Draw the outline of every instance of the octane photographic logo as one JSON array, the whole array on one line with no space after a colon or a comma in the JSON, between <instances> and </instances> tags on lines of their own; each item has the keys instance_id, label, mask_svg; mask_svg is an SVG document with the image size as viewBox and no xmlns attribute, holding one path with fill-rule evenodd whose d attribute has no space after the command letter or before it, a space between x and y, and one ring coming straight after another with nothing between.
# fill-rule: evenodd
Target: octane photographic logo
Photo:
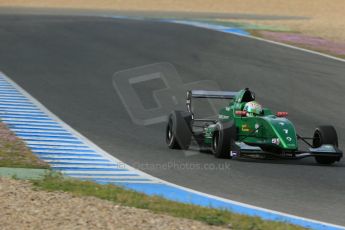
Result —
<instances>
[{"instance_id":1,"label":"octane photographic logo","mask_svg":"<svg viewBox=\"0 0 345 230\"><path fill-rule=\"evenodd\" d=\"M205 80L189 82L184 82L173 65L169 63L157 63L153 64L142 66L120 71L115 73L112 78L113 85L116 91L131 119L136 125L145 126L166 122L170 112L174 110L182 110L186 111L186 91L193 89L217 90L221 89L216 82L209 80ZM214 114L217 114L217 109L209 101L205 100L205 107ZM189 156L197 154L197 151L185 151L185 154ZM162 137L166 134L163 132Z\"/></svg>"}]
</instances>

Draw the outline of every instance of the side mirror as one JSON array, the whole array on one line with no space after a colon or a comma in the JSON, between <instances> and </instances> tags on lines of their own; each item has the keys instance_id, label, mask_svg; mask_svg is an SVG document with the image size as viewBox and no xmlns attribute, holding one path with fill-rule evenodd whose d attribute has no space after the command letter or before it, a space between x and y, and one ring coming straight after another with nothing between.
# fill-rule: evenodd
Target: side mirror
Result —
<instances>
[{"instance_id":1,"label":"side mirror","mask_svg":"<svg viewBox=\"0 0 345 230\"><path fill-rule=\"evenodd\" d=\"M235 111L235 114L239 116L246 116L247 114L247 112L245 111L237 110L239 111Z\"/></svg>"},{"instance_id":2,"label":"side mirror","mask_svg":"<svg viewBox=\"0 0 345 230\"><path fill-rule=\"evenodd\" d=\"M276 115L278 117L287 117L288 116L288 112L277 112Z\"/></svg>"},{"instance_id":3,"label":"side mirror","mask_svg":"<svg viewBox=\"0 0 345 230\"><path fill-rule=\"evenodd\" d=\"M251 97L252 95L253 100L255 100L255 93L253 92L251 92Z\"/></svg>"}]
</instances>

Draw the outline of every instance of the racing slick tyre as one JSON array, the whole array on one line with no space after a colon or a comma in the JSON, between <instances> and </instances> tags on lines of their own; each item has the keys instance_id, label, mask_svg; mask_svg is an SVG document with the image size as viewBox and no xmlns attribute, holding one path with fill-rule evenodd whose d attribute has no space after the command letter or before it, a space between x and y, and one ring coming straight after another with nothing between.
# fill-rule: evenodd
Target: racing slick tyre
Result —
<instances>
[{"instance_id":1,"label":"racing slick tyre","mask_svg":"<svg viewBox=\"0 0 345 230\"><path fill-rule=\"evenodd\" d=\"M313 138L313 145L311 145L315 148L319 147L324 144L329 144L338 147L338 137L335 128L332 126L320 126L315 129L315 130ZM317 163L325 165L329 165L334 163L334 162L340 160L338 159L340 158L336 157L318 156L314 156Z\"/></svg>"},{"instance_id":2,"label":"racing slick tyre","mask_svg":"<svg viewBox=\"0 0 345 230\"><path fill-rule=\"evenodd\" d=\"M191 114L187 112L181 111L173 111L169 116L169 117L166 129L166 142L169 148L172 149L188 149L191 142L192 134L191 126L192 118Z\"/></svg>"},{"instance_id":3,"label":"racing slick tyre","mask_svg":"<svg viewBox=\"0 0 345 230\"><path fill-rule=\"evenodd\" d=\"M215 132L214 130L212 141L212 151L213 155L217 158L233 158L230 156L230 152L231 148L233 142L234 143L236 132L236 128L234 122L220 122L216 124Z\"/></svg>"}]
</instances>

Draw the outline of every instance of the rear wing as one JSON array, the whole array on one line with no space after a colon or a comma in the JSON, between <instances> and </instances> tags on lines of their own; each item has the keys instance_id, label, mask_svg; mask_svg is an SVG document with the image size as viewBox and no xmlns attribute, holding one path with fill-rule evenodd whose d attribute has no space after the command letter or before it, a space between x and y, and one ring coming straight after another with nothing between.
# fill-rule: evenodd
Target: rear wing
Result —
<instances>
[{"instance_id":1,"label":"rear wing","mask_svg":"<svg viewBox=\"0 0 345 230\"><path fill-rule=\"evenodd\" d=\"M234 99L238 93L239 92L227 91L217 91L199 90L189 90L191 91L187 91L187 95L186 104L188 112L190 112L192 115L192 119L194 119L194 115L192 111L192 98L202 98L221 99Z\"/></svg>"},{"instance_id":2,"label":"rear wing","mask_svg":"<svg viewBox=\"0 0 345 230\"><path fill-rule=\"evenodd\" d=\"M187 100L193 98L207 98L224 99L234 99L238 92L224 91L216 91L198 90L191 90L187 92Z\"/></svg>"}]
</instances>

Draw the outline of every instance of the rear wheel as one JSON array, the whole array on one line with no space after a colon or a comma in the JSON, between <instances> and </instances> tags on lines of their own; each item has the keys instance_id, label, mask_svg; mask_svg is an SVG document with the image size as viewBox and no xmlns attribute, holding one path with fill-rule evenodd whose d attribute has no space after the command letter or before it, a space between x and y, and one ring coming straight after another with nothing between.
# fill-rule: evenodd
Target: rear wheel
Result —
<instances>
[{"instance_id":1,"label":"rear wheel","mask_svg":"<svg viewBox=\"0 0 345 230\"><path fill-rule=\"evenodd\" d=\"M332 126L320 126L315 129L315 130L313 138L313 148L317 148L325 144L329 144L338 147L338 137L335 128ZM339 160L339 158L337 157L319 156L315 156L315 159L317 163L325 165L330 165Z\"/></svg>"},{"instance_id":2,"label":"rear wheel","mask_svg":"<svg viewBox=\"0 0 345 230\"><path fill-rule=\"evenodd\" d=\"M232 122L228 122L226 123L217 123L215 130L213 134L212 143L212 152L216 158L231 158L230 153L231 148L231 144L235 137L234 137L232 132L234 128L234 123Z\"/></svg>"},{"instance_id":3,"label":"rear wheel","mask_svg":"<svg viewBox=\"0 0 345 230\"><path fill-rule=\"evenodd\" d=\"M188 149L191 142L192 133L191 128L191 124L192 118L190 113L182 111L173 111L169 116L168 122L166 128L166 142L169 148L172 149Z\"/></svg>"}]
</instances>

